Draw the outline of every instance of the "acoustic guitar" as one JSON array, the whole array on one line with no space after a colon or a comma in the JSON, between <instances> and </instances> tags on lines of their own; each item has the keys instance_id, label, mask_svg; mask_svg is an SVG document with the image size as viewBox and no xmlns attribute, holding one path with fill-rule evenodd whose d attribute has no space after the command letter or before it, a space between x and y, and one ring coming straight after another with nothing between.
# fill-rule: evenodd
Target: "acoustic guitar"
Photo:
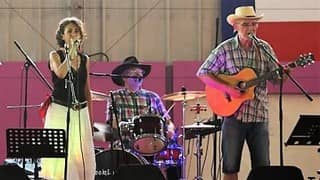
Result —
<instances>
[{"instance_id":1,"label":"acoustic guitar","mask_svg":"<svg viewBox=\"0 0 320 180\"><path fill-rule=\"evenodd\" d=\"M229 116L236 112L243 102L254 98L254 90L256 85L261 82L270 79L275 73L279 73L279 69L269 72L259 77L258 78L256 74L253 69L249 68L245 68L241 70L241 71L234 75L224 75L222 74L218 75L218 78L224 81L229 83L233 87L239 88L241 95L238 97L233 97L225 92L215 88L208 86L205 87L206 97L209 105L212 111L216 114L220 116ZM296 67L305 67L306 65L310 65L314 63L314 58L313 54L309 53L308 55L301 55L297 60L286 65L284 67L290 68L292 69Z\"/></svg>"}]
</instances>

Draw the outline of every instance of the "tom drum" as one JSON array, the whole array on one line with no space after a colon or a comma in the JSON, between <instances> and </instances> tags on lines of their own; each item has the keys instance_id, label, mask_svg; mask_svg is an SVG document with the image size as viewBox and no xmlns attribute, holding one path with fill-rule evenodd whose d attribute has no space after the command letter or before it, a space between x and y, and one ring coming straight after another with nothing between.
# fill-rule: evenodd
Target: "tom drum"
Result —
<instances>
[{"instance_id":1,"label":"tom drum","mask_svg":"<svg viewBox=\"0 0 320 180\"><path fill-rule=\"evenodd\" d=\"M141 116L136 116L132 119L133 125L134 123L133 132L133 141L132 145L134 150L141 154L145 156L149 156L159 152L166 146L167 142L166 143L165 128L165 124L164 120L160 117L156 115L139 115Z\"/></svg>"}]
</instances>

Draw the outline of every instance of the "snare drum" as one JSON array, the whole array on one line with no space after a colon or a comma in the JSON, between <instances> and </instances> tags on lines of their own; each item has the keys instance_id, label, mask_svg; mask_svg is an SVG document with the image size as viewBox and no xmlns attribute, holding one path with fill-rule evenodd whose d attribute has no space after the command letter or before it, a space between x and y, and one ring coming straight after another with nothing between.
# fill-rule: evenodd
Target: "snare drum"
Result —
<instances>
[{"instance_id":1,"label":"snare drum","mask_svg":"<svg viewBox=\"0 0 320 180\"><path fill-rule=\"evenodd\" d=\"M148 164L148 161L144 159L144 158L136 154L126 151L122 152L121 150L110 150L108 151L104 151L97 154L96 155L96 171L95 180L112 180L113 176L116 172L119 169L116 169L122 165L143 165Z\"/></svg>"},{"instance_id":2,"label":"snare drum","mask_svg":"<svg viewBox=\"0 0 320 180\"><path fill-rule=\"evenodd\" d=\"M160 117L156 115L139 115L141 116L136 116L132 119L133 125L134 123L133 134L133 141L132 146L134 150L141 154L145 156L149 156L161 151L166 145L167 144L166 140L165 131L165 124L164 120Z\"/></svg>"}]
</instances>

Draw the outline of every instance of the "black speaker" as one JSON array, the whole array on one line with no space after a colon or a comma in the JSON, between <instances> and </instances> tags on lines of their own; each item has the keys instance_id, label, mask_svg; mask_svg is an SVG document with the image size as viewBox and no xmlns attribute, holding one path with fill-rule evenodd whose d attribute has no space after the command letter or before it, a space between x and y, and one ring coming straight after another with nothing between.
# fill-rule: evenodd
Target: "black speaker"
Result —
<instances>
[{"instance_id":1,"label":"black speaker","mask_svg":"<svg viewBox=\"0 0 320 180\"><path fill-rule=\"evenodd\" d=\"M298 167L292 166L264 166L262 167L258 167L254 169L252 169L247 179L248 180L271 180L269 179L276 180L304 180L302 172Z\"/></svg>"},{"instance_id":2,"label":"black speaker","mask_svg":"<svg viewBox=\"0 0 320 180\"><path fill-rule=\"evenodd\" d=\"M165 179L160 170L160 169L152 165L127 165L125 166L121 166L118 172L113 176L112 180L152 180L165 180Z\"/></svg>"},{"instance_id":3,"label":"black speaker","mask_svg":"<svg viewBox=\"0 0 320 180\"><path fill-rule=\"evenodd\" d=\"M16 165L11 165L12 164L8 165L4 165L0 166L0 179L3 180L30 180L26 174L25 175L24 169L23 169Z\"/></svg>"},{"instance_id":4,"label":"black speaker","mask_svg":"<svg viewBox=\"0 0 320 180\"><path fill-rule=\"evenodd\" d=\"M181 177L181 167L179 166L171 166L173 167L168 167L166 171L167 173L167 180L179 180Z\"/></svg>"}]
</instances>

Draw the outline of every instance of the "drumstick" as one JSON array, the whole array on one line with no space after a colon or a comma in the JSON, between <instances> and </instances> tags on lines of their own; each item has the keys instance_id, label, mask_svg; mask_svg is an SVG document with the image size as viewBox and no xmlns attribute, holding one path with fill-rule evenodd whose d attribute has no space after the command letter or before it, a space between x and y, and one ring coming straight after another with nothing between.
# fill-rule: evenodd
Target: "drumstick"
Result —
<instances>
[{"instance_id":1,"label":"drumstick","mask_svg":"<svg viewBox=\"0 0 320 180\"><path fill-rule=\"evenodd\" d=\"M174 102L164 114L162 117L163 118L168 115L168 114L175 105L175 104Z\"/></svg>"}]
</instances>

